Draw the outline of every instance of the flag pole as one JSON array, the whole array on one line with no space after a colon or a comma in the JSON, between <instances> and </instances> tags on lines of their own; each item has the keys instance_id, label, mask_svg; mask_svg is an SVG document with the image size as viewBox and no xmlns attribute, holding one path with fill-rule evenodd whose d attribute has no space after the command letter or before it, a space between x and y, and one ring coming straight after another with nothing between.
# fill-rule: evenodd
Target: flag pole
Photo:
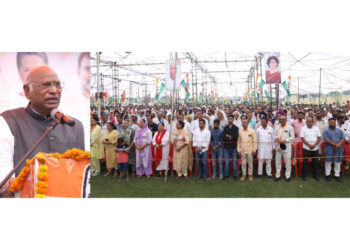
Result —
<instances>
[{"instance_id":1,"label":"flag pole","mask_svg":"<svg viewBox=\"0 0 350 250\"><path fill-rule=\"evenodd\" d=\"M171 123L175 120L174 117L174 97L176 89L176 87L177 65L178 54L179 53L175 52L175 71L174 82L173 89L171 93L171 114L172 120L171 118L170 128L172 128L172 124ZM165 175L164 180L165 184L167 181L168 171L168 167L165 171ZM172 138L172 133L173 133L172 129L170 129L170 138ZM172 60L172 52L170 55L170 56ZM169 159L169 155L168 153L168 157ZM169 146L170 148L170 145Z\"/></svg>"}]
</instances>

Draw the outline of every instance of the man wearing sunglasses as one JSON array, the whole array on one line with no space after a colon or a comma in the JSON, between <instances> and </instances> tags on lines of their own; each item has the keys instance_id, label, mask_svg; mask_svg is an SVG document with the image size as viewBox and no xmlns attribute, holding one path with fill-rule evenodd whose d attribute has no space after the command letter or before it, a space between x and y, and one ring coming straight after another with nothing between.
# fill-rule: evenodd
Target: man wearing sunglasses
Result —
<instances>
[{"instance_id":1,"label":"man wearing sunglasses","mask_svg":"<svg viewBox=\"0 0 350 250\"><path fill-rule=\"evenodd\" d=\"M26 77L26 83L23 87L25 95L29 102L26 108L19 108L3 112L0 116L0 181L7 175L20 159L39 138L56 118L54 114L60 103L63 86L57 75L52 69L47 66L40 66L30 70ZM67 150L73 148L85 149L84 142L84 131L82 123L74 118L75 122L74 126L60 123L47 135L34 151L30 154L28 158L32 158L39 152L43 152L47 153L54 152L63 153ZM5 194L7 195L8 187L12 179L10 179L6 186ZM21 170L21 168L16 173L17 176Z\"/></svg>"}]
</instances>

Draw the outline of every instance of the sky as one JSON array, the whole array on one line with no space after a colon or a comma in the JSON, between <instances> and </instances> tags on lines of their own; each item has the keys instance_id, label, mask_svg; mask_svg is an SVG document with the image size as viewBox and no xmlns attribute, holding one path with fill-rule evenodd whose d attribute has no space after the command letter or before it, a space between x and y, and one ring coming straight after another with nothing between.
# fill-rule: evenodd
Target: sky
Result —
<instances>
[{"instance_id":1,"label":"sky","mask_svg":"<svg viewBox=\"0 0 350 250\"><path fill-rule=\"evenodd\" d=\"M280 52L280 68L282 81L286 80L291 76L290 92L295 95L298 91L298 80L299 82L299 94L318 93L319 89L320 78L321 76L321 93L328 93L332 91L340 91L348 89L350 81L350 54L338 52L290 52ZM111 79L107 77L112 75L111 67L103 62L116 62L123 66L119 70L119 77L121 80L119 87L121 91L125 90L127 96L137 97L138 91L142 97L145 92L145 85L138 86L137 82L148 84L147 88L147 92L154 96L156 92L156 77L165 82L166 67L165 62L175 55L174 53L154 52L119 52L102 52L101 57L100 73L104 74L104 89L112 93ZM243 93L247 90L247 81L250 68L255 66L255 57L259 52L191 52L200 62L201 66L207 70L208 74L202 74L198 69L197 78L198 83L208 82L207 87L207 94L212 90L217 90L219 97L228 97L237 96L242 97ZM188 58L186 60L186 53L178 52L178 56L181 60L181 67L182 79L188 72L190 77L189 81L192 82L192 76L191 71L193 66ZM92 53L91 69L92 79L92 93L96 91L96 53ZM262 58L263 66L263 79L265 79L265 63L266 57ZM281 98L285 95L285 91L281 87ZM180 97L184 98L185 92L180 90ZM216 80L216 86L210 78L212 77ZM192 95L192 85L190 85L190 92ZM130 89L130 81L134 81ZM148 65L146 64L158 63L154 65ZM142 64L132 66L129 64ZM199 91L202 88L198 85Z\"/></svg>"}]
</instances>

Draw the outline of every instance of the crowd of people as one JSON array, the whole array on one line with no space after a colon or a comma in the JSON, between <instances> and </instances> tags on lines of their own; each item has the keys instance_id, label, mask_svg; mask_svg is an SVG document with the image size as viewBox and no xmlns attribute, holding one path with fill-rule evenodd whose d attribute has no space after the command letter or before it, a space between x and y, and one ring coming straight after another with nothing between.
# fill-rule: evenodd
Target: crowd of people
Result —
<instances>
[{"instance_id":1,"label":"crowd of people","mask_svg":"<svg viewBox=\"0 0 350 250\"><path fill-rule=\"evenodd\" d=\"M193 172L196 178L208 181L217 178L224 180L232 176L234 180L251 180L264 178L264 165L266 179L278 182L283 175L286 182L290 182L292 175L292 166L295 166L294 175L306 180L310 168L313 180L320 181L320 169L324 168L325 181L330 181L333 167L335 181L340 182L343 163L348 156L344 154L350 144L350 102L340 105L333 104L320 106L300 104L290 105L281 105L279 109L268 105L257 105L239 104L233 105L179 106L172 114L170 106L122 106L101 108L100 119L96 107L91 107L91 176L100 175L102 166L106 167L105 176L111 175L128 180L132 176L151 178L152 174L158 177L175 174L176 179L183 178L188 179ZM257 170L254 178L254 164Z\"/></svg>"}]
</instances>

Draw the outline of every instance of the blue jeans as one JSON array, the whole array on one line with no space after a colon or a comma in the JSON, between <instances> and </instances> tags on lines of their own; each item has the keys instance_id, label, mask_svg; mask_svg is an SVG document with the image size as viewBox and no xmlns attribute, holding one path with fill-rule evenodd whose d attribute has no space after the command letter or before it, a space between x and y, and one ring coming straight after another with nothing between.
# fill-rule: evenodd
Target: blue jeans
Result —
<instances>
[{"instance_id":1,"label":"blue jeans","mask_svg":"<svg viewBox=\"0 0 350 250\"><path fill-rule=\"evenodd\" d=\"M222 147L218 147L216 152L213 150L211 150L212 167L212 171L213 175L216 175L216 171L217 159L219 160L219 170L220 176L223 176L223 151Z\"/></svg>"},{"instance_id":2,"label":"blue jeans","mask_svg":"<svg viewBox=\"0 0 350 250\"><path fill-rule=\"evenodd\" d=\"M197 174L198 176L202 176L202 166L201 160L203 160L204 172L203 176L204 178L208 177L208 166L207 162L208 158L208 151L206 151L201 154L200 154L196 152L196 156L197 168Z\"/></svg>"},{"instance_id":3,"label":"blue jeans","mask_svg":"<svg viewBox=\"0 0 350 250\"><path fill-rule=\"evenodd\" d=\"M225 167L225 177L228 177L229 175L229 166L230 158L232 158L233 170L233 176L236 177L237 177L237 149L224 149Z\"/></svg>"}]
</instances>

